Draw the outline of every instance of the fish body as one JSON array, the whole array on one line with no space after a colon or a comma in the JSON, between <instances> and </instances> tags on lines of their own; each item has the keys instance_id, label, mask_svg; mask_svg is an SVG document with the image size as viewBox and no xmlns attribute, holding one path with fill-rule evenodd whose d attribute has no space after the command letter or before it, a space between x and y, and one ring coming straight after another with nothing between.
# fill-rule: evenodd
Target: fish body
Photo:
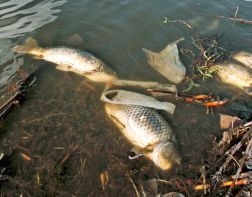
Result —
<instances>
[{"instance_id":1,"label":"fish body","mask_svg":"<svg viewBox=\"0 0 252 197\"><path fill-rule=\"evenodd\" d=\"M39 46L36 40L32 38L28 38L23 45L19 45L11 49L15 52L27 54L33 55L32 56L37 59L42 59L52 63L57 64L57 69L64 71L69 71L84 75L88 78L93 81L102 82L110 81L111 80L116 79L115 73L107 67L103 61L91 54L87 52L81 51L73 48L67 47L61 46L63 47L47 48L43 48Z\"/></svg>"},{"instance_id":2,"label":"fish body","mask_svg":"<svg viewBox=\"0 0 252 197\"><path fill-rule=\"evenodd\" d=\"M47 61L52 62L59 65L68 65L72 67L72 68L84 73L87 72L91 72L98 71L105 65L102 61L95 57L91 54L86 52L80 51L76 49L64 47L59 47L55 48L46 48L42 51L44 51L43 55L43 59Z\"/></svg>"},{"instance_id":3,"label":"fish body","mask_svg":"<svg viewBox=\"0 0 252 197\"><path fill-rule=\"evenodd\" d=\"M163 117L158 114L155 110L147 107L135 105L125 105L105 103L105 109L107 113L112 120L119 128L125 137L136 147L141 150L146 150L145 155L155 163L159 168L166 170L171 168L172 164L180 162L180 157L176 149L176 145L177 143L176 138L170 126Z\"/></svg>"},{"instance_id":4,"label":"fish body","mask_svg":"<svg viewBox=\"0 0 252 197\"><path fill-rule=\"evenodd\" d=\"M246 66L247 66L247 67L252 69L252 53L247 52L243 51L241 51L236 53L232 56L232 60L233 59Z\"/></svg>"},{"instance_id":5,"label":"fish body","mask_svg":"<svg viewBox=\"0 0 252 197\"><path fill-rule=\"evenodd\" d=\"M218 68L217 76L219 77L222 82L229 84L245 91L248 95L252 95L252 90L251 92L252 84L252 69L246 66L239 63L233 62L227 62L229 63L224 63L216 65Z\"/></svg>"}]
</instances>

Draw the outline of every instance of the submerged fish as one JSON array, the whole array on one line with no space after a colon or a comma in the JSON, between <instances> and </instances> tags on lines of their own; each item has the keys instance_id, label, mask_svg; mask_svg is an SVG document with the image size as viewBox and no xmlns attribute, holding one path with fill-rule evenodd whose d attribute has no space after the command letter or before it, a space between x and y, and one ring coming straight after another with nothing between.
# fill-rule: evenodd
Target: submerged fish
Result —
<instances>
[{"instance_id":1,"label":"submerged fish","mask_svg":"<svg viewBox=\"0 0 252 197\"><path fill-rule=\"evenodd\" d=\"M178 153L176 149L176 139L169 124L153 109L146 107L135 105L125 105L105 103L105 109L107 113L112 120L119 128L124 135L138 150L142 150L148 158L152 160L157 166L164 170L170 169L174 163L180 163L181 158Z\"/></svg>"},{"instance_id":2,"label":"submerged fish","mask_svg":"<svg viewBox=\"0 0 252 197\"><path fill-rule=\"evenodd\" d=\"M233 62L229 62L227 63L217 64L218 69L217 75L220 79L222 81L225 83L229 84L243 90L247 94L252 96L252 69L244 65L237 63Z\"/></svg>"},{"instance_id":3,"label":"submerged fish","mask_svg":"<svg viewBox=\"0 0 252 197\"><path fill-rule=\"evenodd\" d=\"M112 80L116 78L114 73L107 67L103 61L97 58L90 53L71 48L67 47L43 48L39 46L36 40L32 38L28 38L23 45L18 45L11 49L15 52L22 53L31 55L37 59L41 59L57 64L57 69L64 71L69 71L84 75L89 79L93 81L100 82L106 82Z\"/></svg>"},{"instance_id":4,"label":"submerged fish","mask_svg":"<svg viewBox=\"0 0 252 197\"><path fill-rule=\"evenodd\" d=\"M246 66L247 66L247 67L252 69L252 53L247 52L243 51L241 51L236 53L231 57L235 60Z\"/></svg>"}]
</instances>

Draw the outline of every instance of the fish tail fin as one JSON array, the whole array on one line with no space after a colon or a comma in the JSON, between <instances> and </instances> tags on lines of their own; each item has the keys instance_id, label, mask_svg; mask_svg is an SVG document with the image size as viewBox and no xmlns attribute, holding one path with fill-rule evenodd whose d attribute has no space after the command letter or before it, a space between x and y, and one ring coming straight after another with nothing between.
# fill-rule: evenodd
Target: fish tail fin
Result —
<instances>
[{"instance_id":1,"label":"fish tail fin","mask_svg":"<svg viewBox=\"0 0 252 197\"><path fill-rule=\"evenodd\" d=\"M11 49L13 52L24 53L31 54L35 56L39 56L38 57L42 55L42 51L41 48L38 43L34 38L33 38L30 37L25 40L24 44L18 45L14 47Z\"/></svg>"}]
</instances>

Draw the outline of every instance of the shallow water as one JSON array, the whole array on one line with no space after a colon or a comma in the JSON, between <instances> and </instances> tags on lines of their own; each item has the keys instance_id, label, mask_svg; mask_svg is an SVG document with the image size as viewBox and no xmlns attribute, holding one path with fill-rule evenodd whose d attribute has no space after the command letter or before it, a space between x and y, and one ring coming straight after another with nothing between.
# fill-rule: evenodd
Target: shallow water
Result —
<instances>
[{"instance_id":1,"label":"shallow water","mask_svg":"<svg viewBox=\"0 0 252 197\"><path fill-rule=\"evenodd\" d=\"M221 15L233 17L237 6L239 7L238 16L251 20L252 16L251 11L252 5L250 1L235 0L211 1L193 0L170 1L132 0L106 0L102 1L80 0L71 1L63 0L30 0L24 1L10 0L0 2L0 104L9 98L9 85L20 77L19 68L29 73L38 68L37 77L37 86L31 93L29 98L22 106L15 109L1 127L1 149L8 154L15 148L31 156L31 161L21 161L17 171L16 179L19 183L10 182L6 187L6 192L10 194L19 194L35 196L72 196L134 196L135 192L130 177L138 185L147 179L157 178L169 180L176 175L180 175L192 178L198 175L199 168L210 145L210 136L220 136L218 123L219 119L217 112L213 115L205 113L205 109L200 106L178 102L174 117L163 114L174 129L178 137L180 151L184 160L184 164L167 173L157 169L147 160L131 161L127 160L127 152L132 148L106 117L104 112L103 105L99 100L104 85L94 84L75 74L58 71L53 64L33 59L28 56L19 56L14 63L14 55L9 49L30 36L35 37L41 45L46 47L67 45L75 47L92 53L107 63L122 79L167 82L164 78L157 73L149 66L142 50L143 47L155 51L160 51L169 43L184 36L186 40L179 44L179 48L188 48L197 51L192 44L193 31L185 26L177 23L163 24L165 16L172 20L183 19L194 27L199 34L206 35L220 33L230 49L252 52L251 26L237 23L221 19L215 16ZM211 93L230 98L242 94L239 90L220 83L215 79L203 82L201 88L192 91L199 93ZM100 180L100 173L108 171L109 185L103 190ZM177 188L169 185L159 184L159 192L164 193ZM79 35L84 41L75 42L70 39L73 35ZM57 165L70 152L70 157L62 164ZM241 103L248 103L250 98L242 97ZM181 57L189 69L187 57ZM71 154L71 149L77 145L77 149ZM188 84L182 84L179 88L184 89Z\"/></svg>"}]
</instances>

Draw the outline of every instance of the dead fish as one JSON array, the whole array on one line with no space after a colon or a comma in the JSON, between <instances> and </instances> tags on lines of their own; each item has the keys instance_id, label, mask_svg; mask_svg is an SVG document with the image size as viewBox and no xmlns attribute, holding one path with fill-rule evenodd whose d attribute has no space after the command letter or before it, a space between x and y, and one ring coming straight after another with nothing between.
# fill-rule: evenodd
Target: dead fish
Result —
<instances>
[{"instance_id":1,"label":"dead fish","mask_svg":"<svg viewBox=\"0 0 252 197\"><path fill-rule=\"evenodd\" d=\"M144 151L144 155L150 159L159 167L164 170L167 170L171 168L174 163L180 163L181 158L176 148L177 141L173 132L169 124L165 121L163 117L158 114L155 110L147 107L135 105L125 105L105 103L105 109L108 115L112 120L119 128L125 137L139 150Z\"/></svg>"},{"instance_id":2,"label":"dead fish","mask_svg":"<svg viewBox=\"0 0 252 197\"><path fill-rule=\"evenodd\" d=\"M185 78L186 70L185 66L184 66L179 57L178 49L177 47L177 43L185 39L183 38L180 39L172 43L168 44L161 52L157 53L144 48L143 49L143 50L147 57L148 61L149 64L162 75L170 81L177 84L179 83Z\"/></svg>"},{"instance_id":3,"label":"dead fish","mask_svg":"<svg viewBox=\"0 0 252 197\"><path fill-rule=\"evenodd\" d=\"M236 53L231 57L235 60L246 66L247 66L247 67L252 69L252 53L247 52L243 51L241 51Z\"/></svg>"},{"instance_id":4,"label":"dead fish","mask_svg":"<svg viewBox=\"0 0 252 197\"><path fill-rule=\"evenodd\" d=\"M252 96L252 69L242 64L234 62L230 61L232 62L223 63L215 65L218 69L217 75L220 79L223 82L231 85L243 90L247 94Z\"/></svg>"},{"instance_id":5,"label":"dead fish","mask_svg":"<svg viewBox=\"0 0 252 197\"><path fill-rule=\"evenodd\" d=\"M84 75L92 81L101 82L106 82L112 80L116 78L114 73L107 67L103 61L97 58L91 54L87 52L81 51L73 48L67 47L61 46L63 47L47 48L43 48L39 46L36 40L32 38L28 38L23 45L19 45L12 48L12 51L20 53L28 54L32 55L35 59L41 59L57 64L57 69L64 71L69 71L74 72L78 74Z\"/></svg>"}]
</instances>

